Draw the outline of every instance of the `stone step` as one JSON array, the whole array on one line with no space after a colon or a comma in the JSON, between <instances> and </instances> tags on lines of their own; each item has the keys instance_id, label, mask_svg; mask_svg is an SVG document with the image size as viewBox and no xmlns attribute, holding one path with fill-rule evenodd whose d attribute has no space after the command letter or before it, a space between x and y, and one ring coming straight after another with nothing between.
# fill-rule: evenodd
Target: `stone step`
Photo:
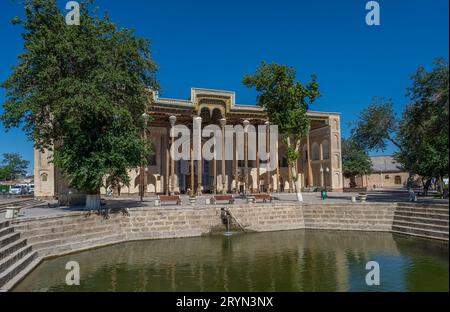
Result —
<instances>
[{"instance_id":1,"label":"stone step","mask_svg":"<svg viewBox=\"0 0 450 312\"><path fill-rule=\"evenodd\" d=\"M415 207L407 206L409 207L402 206L398 206L400 207L396 207L395 211L410 212L432 213L434 213L446 215L448 216L449 214L449 209L447 208L433 208Z\"/></svg>"},{"instance_id":2,"label":"stone step","mask_svg":"<svg viewBox=\"0 0 450 312\"><path fill-rule=\"evenodd\" d=\"M19 239L20 237L20 233L16 233L15 232L8 234L0 238L0 248L2 248L11 243Z\"/></svg>"},{"instance_id":3,"label":"stone step","mask_svg":"<svg viewBox=\"0 0 450 312\"><path fill-rule=\"evenodd\" d=\"M8 234L10 234L14 232L14 228L12 227L5 227L7 228L0 229L0 238Z\"/></svg>"},{"instance_id":4,"label":"stone step","mask_svg":"<svg viewBox=\"0 0 450 312\"><path fill-rule=\"evenodd\" d=\"M30 236L26 235L23 237L27 237L28 243L31 244L51 240L68 238L80 235L83 235L93 233L102 232L106 230L110 230L112 229L111 225L104 225L88 228L81 228L79 227L69 231L52 233L38 235Z\"/></svg>"},{"instance_id":5,"label":"stone step","mask_svg":"<svg viewBox=\"0 0 450 312\"><path fill-rule=\"evenodd\" d=\"M430 238L445 240L448 240L449 236L449 232L448 231L444 232L442 231L428 230L419 229L407 226L393 225L392 228L392 232L400 233L405 234Z\"/></svg>"},{"instance_id":6,"label":"stone step","mask_svg":"<svg viewBox=\"0 0 450 312\"><path fill-rule=\"evenodd\" d=\"M91 228L108 225L111 226L114 222L98 222L98 220L90 220L83 223L71 223L59 225L54 225L43 227L32 227L29 230L28 227L18 226L14 226L15 231L21 233L23 237L31 237L39 235L59 233L63 233L75 230L81 227L84 228Z\"/></svg>"},{"instance_id":7,"label":"stone step","mask_svg":"<svg viewBox=\"0 0 450 312\"><path fill-rule=\"evenodd\" d=\"M72 225L76 224L77 225L84 225L89 222L93 223L99 223L99 220L92 218L91 220L87 220L85 216L80 216L76 218L55 218L47 220L42 220L36 219L38 220L23 221L15 223L14 222L14 226L17 231L25 231L35 229L50 228L59 226Z\"/></svg>"},{"instance_id":8,"label":"stone step","mask_svg":"<svg viewBox=\"0 0 450 312\"><path fill-rule=\"evenodd\" d=\"M420 223L437 225L444 226L449 226L449 220L440 219L432 218L428 218L420 216L409 216L395 215L394 218L394 222L397 221L403 221Z\"/></svg>"},{"instance_id":9,"label":"stone step","mask_svg":"<svg viewBox=\"0 0 450 312\"><path fill-rule=\"evenodd\" d=\"M2 229L8 227L9 227L10 223L9 225L9 221L2 221L4 222L0 222L0 229Z\"/></svg>"},{"instance_id":10,"label":"stone step","mask_svg":"<svg viewBox=\"0 0 450 312\"><path fill-rule=\"evenodd\" d=\"M32 244L33 248L33 250L39 250L43 248L51 247L52 246L56 246L81 242L94 238L108 236L114 234L115 232L111 230L106 230L108 231L103 231L97 232L81 235L77 235L69 237L54 239L37 242Z\"/></svg>"},{"instance_id":11,"label":"stone step","mask_svg":"<svg viewBox=\"0 0 450 312\"><path fill-rule=\"evenodd\" d=\"M417 212L403 211L397 211L396 210L395 215L402 216L421 217L426 218L430 218L444 220L448 220L449 218L449 216L444 214L432 213Z\"/></svg>"},{"instance_id":12,"label":"stone step","mask_svg":"<svg viewBox=\"0 0 450 312\"><path fill-rule=\"evenodd\" d=\"M32 246L27 246L27 245L14 252L2 260L0 260L0 273L3 272L12 265L21 259L26 255L32 251Z\"/></svg>"},{"instance_id":13,"label":"stone step","mask_svg":"<svg viewBox=\"0 0 450 312\"><path fill-rule=\"evenodd\" d=\"M16 262L7 269L4 272L0 273L0 290L2 290L4 285L10 281L12 279L18 276L18 274L34 261L37 257L38 255L36 251L32 251L18 261Z\"/></svg>"},{"instance_id":14,"label":"stone step","mask_svg":"<svg viewBox=\"0 0 450 312\"><path fill-rule=\"evenodd\" d=\"M419 203L403 202L399 202L401 203L397 203L397 207L401 207L424 208L430 208L445 209L449 209L448 204L440 203Z\"/></svg>"},{"instance_id":15,"label":"stone step","mask_svg":"<svg viewBox=\"0 0 450 312\"><path fill-rule=\"evenodd\" d=\"M20 200L12 201L5 203L0 204L0 212L4 212L8 206L15 206L23 208L28 208L40 205L45 205L45 203L39 200L35 199L23 199L25 200Z\"/></svg>"},{"instance_id":16,"label":"stone step","mask_svg":"<svg viewBox=\"0 0 450 312\"><path fill-rule=\"evenodd\" d=\"M27 243L26 239L19 239L21 240L17 240L6 246L0 249L0 260L1 260L17 250L25 246Z\"/></svg>"},{"instance_id":17,"label":"stone step","mask_svg":"<svg viewBox=\"0 0 450 312\"><path fill-rule=\"evenodd\" d=\"M92 249L92 246L103 246L120 242L126 241L126 235L122 234L110 233L109 235L105 235L101 237L97 237L76 242L72 242L63 244L56 246L50 246L43 248L39 249L39 255L45 257L49 256L59 255L87 249Z\"/></svg>"},{"instance_id":18,"label":"stone step","mask_svg":"<svg viewBox=\"0 0 450 312\"><path fill-rule=\"evenodd\" d=\"M406 221L394 220L393 225L407 226L413 228L421 229L425 230L429 230L446 231L448 232L449 228L448 226L444 226L432 224L415 222Z\"/></svg>"},{"instance_id":19,"label":"stone step","mask_svg":"<svg viewBox=\"0 0 450 312\"><path fill-rule=\"evenodd\" d=\"M12 200L5 202L1 203L0 205L0 209L4 209L9 206L19 206L23 204L31 201L35 199L22 199L20 200Z\"/></svg>"},{"instance_id":20,"label":"stone step","mask_svg":"<svg viewBox=\"0 0 450 312\"><path fill-rule=\"evenodd\" d=\"M51 227L39 228L28 230L21 230L16 228L16 231L20 232L22 237L33 237L41 235L53 234L57 233L61 234L62 233L68 232L80 227L80 226L76 224L75 224L70 225L56 226Z\"/></svg>"}]
</instances>

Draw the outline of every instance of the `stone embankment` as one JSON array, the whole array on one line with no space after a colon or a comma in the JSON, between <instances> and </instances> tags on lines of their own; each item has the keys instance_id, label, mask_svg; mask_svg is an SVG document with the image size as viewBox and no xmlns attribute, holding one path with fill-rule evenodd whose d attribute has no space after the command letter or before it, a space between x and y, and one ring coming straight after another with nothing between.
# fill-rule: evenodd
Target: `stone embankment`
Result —
<instances>
[{"instance_id":1,"label":"stone embankment","mask_svg":"<svg viewBox=\"0 0 450 312\"><path fill-rule=\"evenodd\" d=\"M266 231L307 229L369 231L393 232L448 241L448 207L443 205L396 204L388 203L324 204L270 203L265 204L201 206L188 208L175 206L154 208L130 208L127 213L118 212L109 214L108 216L85 212L74 212L44 217L22 218L0 222L0 290L6 291L12 287L45 258L116 243L134 240L201 236L225 229L221 214L221 208L226 207L237 223L247 231Z\"/></svg>"}]
</instances>

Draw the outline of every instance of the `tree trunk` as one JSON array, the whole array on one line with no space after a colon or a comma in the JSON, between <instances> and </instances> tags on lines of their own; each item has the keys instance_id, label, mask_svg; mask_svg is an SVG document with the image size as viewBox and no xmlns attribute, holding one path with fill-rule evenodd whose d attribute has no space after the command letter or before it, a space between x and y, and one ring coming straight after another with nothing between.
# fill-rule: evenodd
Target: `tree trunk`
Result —
<instances>
[{"instance_id":1,"label":"tree trunk","mask_svg":"<svg viewBox=\"0 0 450 312\"><path fill-rule=\"evenodd\" d=\"M438 191L442 198L443 194L443 177L441 174L439 177L438 185L438 189L439 187Z\"/></svg>"},{"instance_id":2,"label":"tree trunk","mask_svg":"<svg viewBox=\"0 0 450 312\"><path fill-rule=\"evenodd\" d=\"M288 166L288 173L289 189L289 193L291 193L292 192L293 184L292 172L291 167L292 167L289 163Z\"/></svg>"},{"instance_id":3,"label":"tree trunk","mask_svg":"<svg viewBox=\"0 0 450 312\"><path fill-rule=\"evenodd\" d=\"M298 184L300 181L300 179L298 177L298 173L296 169L296 166L290 166L290 174L294 183L292 183L294 186L295 194L296 192L297 201L301 202L303 201L303 197L301 193L300 188ZM297 142L296 143L296 152L298 152L298 151L300 143L299 141ZM290 139L291 138L287 137L287 142L289 148L291 144Z\"/></svg>"}]
</instances>

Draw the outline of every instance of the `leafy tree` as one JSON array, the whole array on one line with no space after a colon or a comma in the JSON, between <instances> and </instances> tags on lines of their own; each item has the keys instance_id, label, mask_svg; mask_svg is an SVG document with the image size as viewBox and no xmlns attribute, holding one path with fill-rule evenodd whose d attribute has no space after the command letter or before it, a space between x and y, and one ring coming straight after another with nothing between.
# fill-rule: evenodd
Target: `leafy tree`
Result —
<instances>
[{"instance_id":1,"label":"leafy tree","mask_svg":"<svg viewBox=\"0 0 450 312\"><path fill-rule=\"evenodd\" d=\"M254 75L248 75L244 77L243 84L250 88L255 88L257 92L257 104L265 109L269 119L272 124L278 125L280 132L285 135L285 140L287 147L287 159L290 173L294 180L298 182L298 173L297 162L300 152L300 140L308 134L310 126L310 122L307 113L310 104L312 104L319 95L319 88L314 75L311 77L311 81L304 85L296 80L296 71L291 67L274 63L270 64L263 62ZM298 185L294 183L296 193L299 194Z\"/></svg>"},{"instance_id":2,"label":"leafy tree","mask_svg":"<svg viewBox=\"0 0 450 312\"><path fill-rule=\"evenodd\" d=\"M352 139L358 144L369 150L385 150L389 141L397 147L397 148L402 149L397 139L398 127L398 122L393 107L393 103L390 99L386 100L381 97L374 97L373 102L367 108L363 109L359 116L356 126L352 131Z\"/></svg>"},{"instance_id":3,"label":"leafy tree","mask_svg":"<svg viewBox=\"0 0 450 312\"><path fill-rule=\"evenodd\" d=\"M343 173L345 177L350 179L351 186L355 186L355 177L358 176L369 175L372 171L372 163L365 149L354 140L355 139L349 138L351 139L342 139L342 157Z\"/></svg>"},{"instance_id":4,"label":"leafy tree","mask_svg":"<svg viewBox=\"0 0 450 312\"><path fill-rule=\"evenodd\" d=\"M6 166L0 166L0 180L9 180L11 179L13 175L12 176L11 168L10 168Z\"/></svg>"},{"instance_id":5,"label":"leafy tree","mask_svg":"<svg viewBox=\"0 0 450 312\"><path fill-rule=\"evenodd\" d=\"M22 159L21 155L17 153L4 153L3 156L2 165L0 171L0 176L3 176L2 179L14 179L20 176L24 176L27 174L27 170L29 163L29 161Z\"/></svg>"},{"instance_id":6,"label":"leafy tree","mask_svg":"<svg viewBox=\"0 0 450 312\"><path fill-rule=\"evenodd\" d=\"M424 185L425 191L430 184L432 178L438 178L441 189L443 177L448 175L448 153L449 149L448 136L449 115L448 88L449 78L448 63L442 58L434 60L435 67L429 73L421 66L412 77L412 86L406 91L411 101L404 111L400 120L395 117L392 101L379 98L367 108L362 111L351 136L356 142L367 150L385 150L388 141L394 144L398 149L394 156L409 173L408 185L412 184L415 173L428 180Z\"/></svg>"},{"instance_id":7,"label":"leafy tree","mask_svg":"<svg viewBox=\"0 0 450 312\"><path fill-rule=\"evenodd\" d=\"M396 154L396 158L402 163L409 163L412 171L428 180L425 184L425 192L429 186L432 177L438 178L441 192L443 184L442 179L448 174L449 166L449 160L448 156L449 146L448 134L449 128L449 109L448 92L449 74L448 63L443 59L435 59L435 66L429 73L421 66L412 77L413 84L408 90L408 95L411 100L404 113L400 125L399 138L403 148Z\"/></svg>"},{"instance_id":8,"label":"leafy tree","mask_svg":"<svg viewBox=\"0 0 450 312\"><path fill-rule=\"evenodd\" d=\"M67 25L64 17L58 9L56 0L26 0L25 5L25 20L16 19L12 22L22 24L25 30L23 36L25 52L20 56L12 74L2 85L7 91L7 99L1 119L7 128L22 126L28 137L34 141L37 148L53 150L53 162L60 169L71 186L88 194L98 194L105 177L111 176L124 181L129 181L127 173L129 169L139 166L145 159L150 150L141 136L143 124L141 116L150 100L146 88L157 89L158 85L155 76L157 67L151 58L148 40L136 37L131 30L119 28L107 17L99 18L91 8L94 1L85 1L80 4L80 25Z\"/></svg>"}]
</instances>

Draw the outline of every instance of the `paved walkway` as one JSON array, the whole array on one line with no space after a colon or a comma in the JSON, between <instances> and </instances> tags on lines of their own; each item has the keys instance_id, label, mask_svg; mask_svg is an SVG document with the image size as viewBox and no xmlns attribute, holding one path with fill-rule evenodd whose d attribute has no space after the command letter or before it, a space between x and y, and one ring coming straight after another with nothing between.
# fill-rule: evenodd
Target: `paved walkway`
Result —
<instances>
[{"instance_id":1,"label":"paved walkway","mask_svg":"<svg viewBox=\"0 0 450 312\"><path fill-rule=\"evenodd\" d=\"M76 211L83 211L85 207L62 207L56 206L54 202L50 203L47 202L42 205L37 207L23 209L21 212L22 217L33 217L44 216ZM338 203L350 203L352 196L358 196L354 193L329 192L327 200L321 200L320 196L320 192L314 192L312 193L302 193L304 199L304 203L308 204L315 203L327 204ZM145 207L154 208L155 196L144 197L144 202L140 202L139 197L121 198L103 198L107 208L132 207ZM408 194L406 190L378 190L368 192L368 202L408 202ZM278 203L287 202L297 202L295 193L273 193L274 202ZM430 197L418 197L418 203L433 203L448 204L449 200L437 199ZM189 204L188 195L180 195L184 204L180 206L172 205L163 205L162 207L168 208L193 207ZM206 194L197 198L197 202L196 206L204 206L206 198L211 198L211 194ZM245 198L237 197L235 204L246 204ZM4 219L5 213L0 213L0 220Z\"/></svg>"}]
</instances>

